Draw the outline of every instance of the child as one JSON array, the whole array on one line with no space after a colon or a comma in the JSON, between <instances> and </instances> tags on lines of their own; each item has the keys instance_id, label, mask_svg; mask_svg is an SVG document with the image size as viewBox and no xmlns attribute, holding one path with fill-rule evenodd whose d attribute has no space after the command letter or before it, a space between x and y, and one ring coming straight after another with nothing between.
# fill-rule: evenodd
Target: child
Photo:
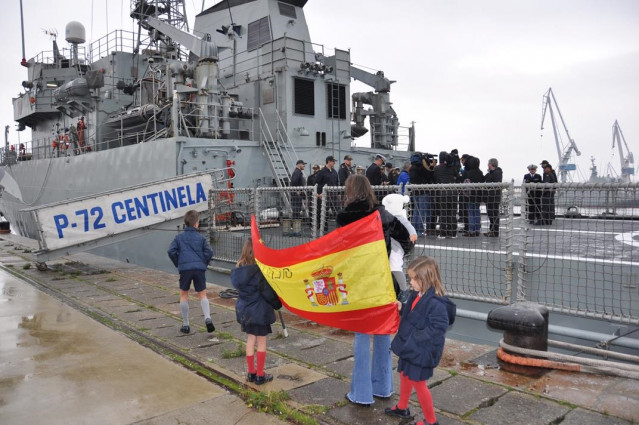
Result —
<instances>
[{"instance_id":1,"label":"child","mask_svg":"<svg viewBox=\"0 0 639 425\"><path fill-rule=\"evenodd\" d=\"M184 216L185 230L174 238L168 250L168 254L173 263L178 269L180 276L179 284L180 290L180 307L183 320L183 324L179 331L185 334L190 334L189 316L188 293L192 282L200 300L200 304L204 315L207 330L210 334L215 330L210 314L210 306L207 298L205 272L213 253L208 241L202 235L198 234L199 220L198 212L194 210L188 210Z\"/></svg>"},{"instance_id":2,"label":"child","mask_svg":"<svg viewBox=\"0 0 639 425\"><path fill-rule=\"evenodd\" d=\"M281 302L262 274L255 262L251 237L244 244L240 258L231 273L231 282L239 293L236 305L236 317L241 326L243 332L247 333L246 358L248 369L247 381L260 385L273 380L273 375L264 373L264 368L266 356L266 336L272 332L271 325L276 320L274 310L282 307ZM255 345L257 341L257 369L255 365Z\"/></svg>"},{"instance_id":3,"label":"child","mask_svg":"<svg viewBox=\"0 0 639 425\"><path fill-rule=\"evenodd\" d=\"M410 240L413 244L417 239L417 233L412 224L408 221L406 211L403 206L410 201L410 197L405 195L393 194L389 194L382 199L382 203L386 210L396 217L403 226L408 230L410 236ZM406 294L408 287L403 269L403 265L405 252L400 243L391 237L391 250L389 258L391 274L399 286L400 299L401 301Z\"/></svg>"},{"instance_id":4,"label":"child","mask_svg":"<svg viewBox=\"0 0 639 425\"><path fill-rule=\"evenodd\" d=\"M411 417L407 401L415 388L425 419L415 425L438 424L435 413L431 394L425 381L433 375L433 370L439 363L444 349L446 329L455 321L456 306L444 294L444 288L437 263L434 259L427 257L418 257L410 263L407 270L413 290L401 314L401 320L398 332L391 344L391 349L399 358L397 369L400 373L400 396L396 407L384 409L386 414L403 418ZM397 305L401 310L401 302Z\"/></svg>"}]
</instances>

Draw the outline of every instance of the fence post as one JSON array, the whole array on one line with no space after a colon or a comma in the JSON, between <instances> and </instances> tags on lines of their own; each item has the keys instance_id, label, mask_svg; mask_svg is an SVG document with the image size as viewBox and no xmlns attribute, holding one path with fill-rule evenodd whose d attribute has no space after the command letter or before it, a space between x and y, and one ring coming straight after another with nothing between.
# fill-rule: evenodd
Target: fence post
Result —
<instances>
[{"instance_id":1,"label":"fence post","mask_svg":"<svg viewBox=\"0 0 639 425\"><path fill-rule=\"evenodd\" d=\"M504 301L510 304L513 298L513 290L517 288L517 284L513 285L514 281L514 263L513 259L514 255L514 205L515 195L514 180L512 180L506 189L507 197L507 207L506 230L505 234L506 238L506 242L505 246L506 252L506 267L505 272L506 288Z\"/></svg>"}]
</instances>

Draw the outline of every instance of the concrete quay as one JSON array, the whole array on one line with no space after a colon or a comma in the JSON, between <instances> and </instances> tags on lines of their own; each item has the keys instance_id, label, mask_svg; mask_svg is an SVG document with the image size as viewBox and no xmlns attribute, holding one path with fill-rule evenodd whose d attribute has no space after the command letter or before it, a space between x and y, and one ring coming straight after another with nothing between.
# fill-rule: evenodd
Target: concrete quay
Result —
<instances>
[{"instance_id":1,"label":"concrete quay","mask_svg":"<svg viewBox=\"0 0 639 425\"><path fill-rule=\"evenodd\" d=\"M243 352L245 337L235 319L234 299L219 296L227 288L208 282L209 301L216 330L212 335L206 332L198 301L194 296L190 301L191 333L185 336L179 332L181 321L179 310L177 275L158 271L89 254L77 254L49 263L47 271L38 271L33 262L34 241L3 234L0 243L0 263L4 269L26 280L36 287L163 356L194 371L245 400L246 405L271 413L284 422L311 424L404 424L410 421L387 417L382 411L396 404L399 380L395 379L396 395L387 400L378 399L370 409L346 402L352 363L352 333L318 325L284 311L284 319L289 334L286 338L279 322L273 326L274 333L269 337L266 371L274 375L274 381L260 387L246 382L246 365ZM574 425L578 424L623 425L639 422L639 381L626 378L560 371L536 371L523 374L507 371L496 361L496 346L481 345L448 339L442 362L429 382L439 422L443 425L480 424ZM184 417L159 418L142 422L147 424L179 423L195 424L206 423ZM225 416L224 406L212 405L208 423L218 423L212 418ZM422 419L421 410L413 393L410 408L416 422Z\"/></svg>"}]
</instances>

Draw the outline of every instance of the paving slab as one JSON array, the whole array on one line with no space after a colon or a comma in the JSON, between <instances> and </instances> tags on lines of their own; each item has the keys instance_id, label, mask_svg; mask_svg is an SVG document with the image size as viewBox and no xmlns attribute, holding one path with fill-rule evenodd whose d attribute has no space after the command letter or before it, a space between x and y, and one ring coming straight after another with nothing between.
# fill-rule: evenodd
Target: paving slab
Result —
<instances>
[{"instance_id":1,"label":"paving slab","mask_svg":"<svg viewBox=\"0 0 639 425\"><path fill-rule=\"evenodd\" d=\"M561 424L562 425L629 425L632 423L622 419L609 416L596 412L586 410L579 408L577 408L567 414Z\"/></svg>"},{"instance_id":2,"label":"paving slab","mask_svg":"<svg viewBox=\"0 0 639 425\"><path fill-rule=\"evenodd\" d=\"M265 368L265 372L273 375L274 379L272 382L264 385L264 391L278 391L282 390L286 391L305 386L325 378L326 376L310 369L294 363L287 362L271 368ZM254 387L260 387L253 384L248 384ZM267 362L269 358L267 354Z\"/></svg>"},{"instance_id":3,"label":"paving slab","mask_svg":"<svg viewBox=\"0 0 639 425\"><path fill-rule=\"evenodd\" d=\"M446 380L440 384L431 389L435 407L445 411L453 413L457 415L462 416L474 409L492 404L497 399L507 393L506 389L499 386L458 375Z\"/></svg>"},{"instance_id":4,"label":"paving slab","mask_svg":"<svg viewBox=\"0 0 639 425\"><path fill-rule=\"evenodd\" d=\"M547 399L533 396L515 391L511 391L501 397L493 404L487 407L482 408L469 415L468 418L486 424L501 424L544 425L560 423L564 416L571 410L570 407L556 403Z\"/></svg>"},{"instance_id":5,"label":"paving slab","mask_svg":"<svg viewBox=\"0 0 639 425\"><path fill-rule=\"evenodd\" d=\"M352 345L348 345L341 342L301 333L289 333L290 337L274 341L270 345L274 350L315 365L322 365L352 356Z\"/></svg>"},{"instance_id":6,"label":"paving slab","mask_svg":"<svg viewBox=\"0 0 639 425\"><path fill-rule=\"evenodd\" d=\"M288 393L295 402L307 405L317 405L332 406L345 400L344 396L350 389L350 383L337 379L328 377L315 382L289 391Z\"/></svg>"},{"instance_id":7,"label":"paving slab","mask_svg":"<svg viewBox=\"0 0 639 425\"><path fill-rule=\"evenodd\" d=\"M623 418L636 421L639 417L639 381L617 377L591 374L560 371L553 371L531 384L527 389L561 400L566 401L576 405Z\"/></svg>"}]
</instances>

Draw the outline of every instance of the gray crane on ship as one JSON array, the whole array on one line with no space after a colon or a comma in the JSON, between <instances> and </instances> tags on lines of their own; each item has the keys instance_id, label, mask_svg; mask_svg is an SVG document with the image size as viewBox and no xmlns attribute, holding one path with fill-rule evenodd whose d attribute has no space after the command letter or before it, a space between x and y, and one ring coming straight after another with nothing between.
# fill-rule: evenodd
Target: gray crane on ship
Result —
<instances>
[{"instance_id":1,"label":"gray crane on ship","mask_svg":"<svg viewBox=\"0 0 639 425\"><path fill-rule=\"evenodd\" d=\"M576 165L570 162L573 151L579 157L581 154L573 138L571 138L564 120L551 87L543 96L542 118L541 123L541 130L544 130L544 120L548 111L552 125L556 146L559 162L557 170L560 176L560 181L564 182L568 181L569 171L576 171ZM558 130L558 123L555 115L555 111L558 116L568 141L564 142Z\"/></svg>"},{"instance_id":2,"label":"gray crane on ship","mask_svg":"<svg viewBox=\"0 0 639 425\"><path fill-rule=\"evenodd\" d=\"M634 159L633 155L630 151L620 126L619 125L616 119L613 128L613 133L612 150L617 145L619 151L619 155L621 168L621 181L624 183L630 183L631 177L635 174L634 165ZM624 146L627 153L624 155Z\"/></svg>"}]
</instances>

